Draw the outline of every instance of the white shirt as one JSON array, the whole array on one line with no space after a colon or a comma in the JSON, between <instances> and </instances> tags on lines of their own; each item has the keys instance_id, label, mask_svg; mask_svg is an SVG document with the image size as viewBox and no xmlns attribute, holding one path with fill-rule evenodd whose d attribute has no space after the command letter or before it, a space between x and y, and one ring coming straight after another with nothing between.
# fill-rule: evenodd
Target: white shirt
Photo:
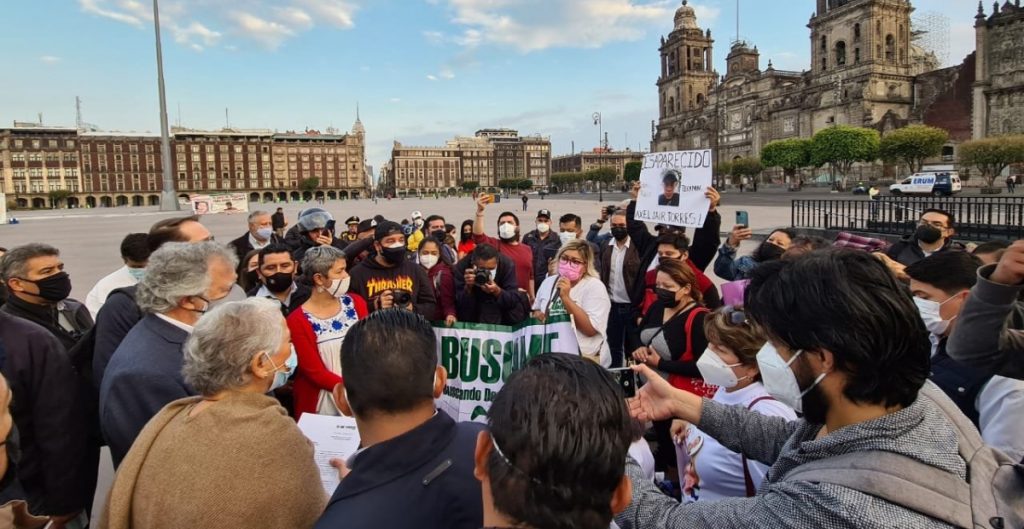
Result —
<instances>
[{"instance_id":1,"label":"white shirt","mask_svg":"<svg viewBox=\"0 0 1024 529\"><path fill-rule=\"evenodd\" d=\"M172 318L164 314L157 313L156 316L161 319L167 322L176 327L185 331L189 334L192 334L194 327Z\"/></svg>"},{"instance_id":2,"label":"white shirt","mask_svg":"<svg viewBox=\"0 0 1024 529\"><path fill-rule=\"evenodd\" d=\"M625 256L631 244L631 240L627 237L621 247L613 237L610 242L612 250L609 275L609 292L611 297L611 301L615 303L630 303L629 295L626 289L625 282L623 276L623 265Z\"/></svg>"},{"instance_id":3,"label":"white shirt","mask_svg":"<svg viewBox=\"0 0 1024 529\"><path fill-rule=\"evenodd\" d=\"M290 306L291 301L291 297L297 288L297 285L293 282L289 290L284 302L281 302L279 298L267 288L265 284L262 284L254 297L267 298L276 301L285 307Z\"/></svg>"},{"instance_id":4,"label":"white shirt","mask_svg":"<svg viewBox=\"0 0 1024 529\"><path fill-rule=\"evenodd\" d=\"M655 470L656 464L655 459L649 444L645 439L641 439L632 443L628 450L628 455L634 459L640 467L645 478L652 481L655 479Z\"/></svg>"},{"instance_id":5,"label":"white shirt","mask_svg":"<svg viewBox=\"0 0 1024 529\"><path fill-rule=\"evenodd\" d=\"M129 273L127 265L122 267L99 280L86 296L85 303L94 320L110 293L116 289L135 285L139 282Z\"/></svg>"},{"instance_id":6,"label":"white shirt","mask_svg":"<svg viewBox=\"0 0 1024 529\"><path fill-rule=\"evenodd\" d=\"M607 289L600 279L588 276L583 278L570 289L570 298L587 313L593 328L597 330L598 334L588 337L576 329L576 334L581 353L588 356L599 356L601 366L607 367L611 365L610 349L605 337L611 305ZM564 315L568 314L555 288L559 276L553 275L546 278L537 291L537 295L532 310L544 312L550 316Z\"/></svg>"},{"instance_id":7,"label":"white shirt","mask_svg":"<svg viewBox=\"0 0 1024 529\"><path fill-rule=\"evenodd\" d=\"M263 248L269 245L272 241L272 237L267 239L266 241L261 242L250 232L248 237L249 241L255 251Z\"/></svg>"},{"instance_id":8,"label":"white shirt","mask_svg":"<svg viewBox=\"0 0 1024 529\"><path fill-rule=\"evenodd\" d=\"M684 445L690 454L690 462L685 476L680 478L685 482L683 495L685 501L703 501L734 497L746 497L746 488L743 467L743 460L741 455L726 448L695 426L690 425L686 433ZM759 398L766 397L768 393L761 382L756 382L746 387L732 392L727 392L725 388L719 388L712 400L721 404L740 406L750 409L750 404ZM764 415L781 417L789 421L797 420L794 411L777 400L766 399L756 403L750 410ZM755 492L760 485L770 467L748 459L747 466Z\"/></svg>"}]
</instances>

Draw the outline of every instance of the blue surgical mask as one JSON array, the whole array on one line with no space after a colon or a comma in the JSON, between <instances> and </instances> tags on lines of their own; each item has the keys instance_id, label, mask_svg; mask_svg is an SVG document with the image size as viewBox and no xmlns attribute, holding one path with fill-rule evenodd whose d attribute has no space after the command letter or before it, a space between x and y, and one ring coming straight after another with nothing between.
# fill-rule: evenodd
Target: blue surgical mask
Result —
<instances>
[{"instance_id":1,"label":"blue surgical mask","mask_svg":"<svg viewBox=\"0 0 1024 529\"><path fill-rule=\"evenodd\" d=\"M267 357L271 364L275 369L273 381L268 391L269 392L284 386L293 373L298 364L297 355L293 345L291 348L290 353L283 366L278 367L268 353L264 353ZM279 367L284 367L286 371L281 371Z\"/></svg>"},{"instance_id":2,"label":"blue surgical mask","mask_svg":"<svg viewBox=\"0 0 1024 529\"><path fill-rule=\"evenodd\" d=\"M269 228L259 228L256 233L256 236L258 239L266 241L270 239L273 233L273 229L268 227Z\"/></svg>"},{"instance_id":3,"label":"blue surgical mask","mask_svg":"<svg viewBox=\"0 0 1024 529\"><path fill-rule=\"evenodd\" d=\"M129 267L127 270L128 274L137 282L141 281L145 277L146 269L144 268L133 268Z\"/></svg>"}]
</instances>

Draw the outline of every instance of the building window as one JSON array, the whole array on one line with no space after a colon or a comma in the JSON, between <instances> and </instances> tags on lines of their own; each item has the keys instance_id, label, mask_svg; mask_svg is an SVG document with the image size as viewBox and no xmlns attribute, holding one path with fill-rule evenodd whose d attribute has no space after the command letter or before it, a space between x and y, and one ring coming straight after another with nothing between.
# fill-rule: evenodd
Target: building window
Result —
<instances>
[{"instance_id":1,"label":"building window","mask_svg":"<svg viewBox=\"0 0 1024 529\"><path fill-rule=\"evenodd\" d=\"M892 34L888 34L885 39L885 61L891 63L895 62L895 40Z\"/></svg>"},{"instance_id":2,"label":"building window","mask_svg":"<svg viewBox=\"0 0 1024 529\"><path fill-rule=\"evenodd\" d=\"M861 38L861 26L859 23L855 24L854 25L853 29L854 37L854 41L859 41Z\"/></svg>"},{"instance_id":3,"label":"building window","mask_svg":"<svg viewBox=\"0 0 1024 529\"><path fill-rule=\"evenodd\" d=\"M855 64L860 63L861 59L861 51L859 47L854 49L854 62Z\"/></svg>"},{"instance_id":4,"label":"building window","mask_svg":"<svg viewBox=\"0 0 1024 529\"><path fill-rule=\"evenodd\" d=\"M842 66L846 64L846 43L843 41L837 41L835 50L836 56L836 63L838 66Z\"/></svg>"}]
</instances>

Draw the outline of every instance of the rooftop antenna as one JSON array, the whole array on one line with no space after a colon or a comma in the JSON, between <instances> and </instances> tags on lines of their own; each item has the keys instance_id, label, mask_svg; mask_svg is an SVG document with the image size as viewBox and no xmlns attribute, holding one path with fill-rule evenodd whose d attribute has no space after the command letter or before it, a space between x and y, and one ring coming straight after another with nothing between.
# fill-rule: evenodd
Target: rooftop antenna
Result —
<instances>
[{"instance_id":1,"label":"rooftop antenna","mask_svg":"<svg viewBox=\"0 0 1024 529\"><path fill-rule=\"evenodd\" d=\"M43 116L42 112L39 112L38 115L38 124L41 125L43 124Z\"/></svg>"},{"instance_id":2,"label":"rooftop antenna","mask_svg":"<svg viewBox=\"0 0 1024 529\"><path fill-rule=\"evenodd\" d=\"M740 41L740 0L736 0L736 42Z\"/></svg>"},{"instance_id":3,"label":"rooftop antenna","mask_svg":"<svg viewBox=\"0 0 1024 529\"><path fill-rule=\"evenodd\" d=\"M76 108L76 128L80 131L84 129L83 124L81 109L81 100L79 96L75 96Z\"/></svg>"},{"instance_id":4,"label":"rooftop antenna","mask_svg":"<svg viewBox=\"0 0 1024 529\"><path fill-rule=\"evenodd\" d=\"M177 127L180 129L182 125L181 114L181 105L179 101L177 104Z\"/></svg>"},{"instance_id":5,"label":"rooftop antenna","mask_svg":"<svg viewBox=\"0 0 1024 529\"><path fill-rule=\"evenodd\" d=\"M227 107L225 109L225 120L226 126L225 124L226 129L230 129L229 111Z\"/></svg>"}]
</instances>

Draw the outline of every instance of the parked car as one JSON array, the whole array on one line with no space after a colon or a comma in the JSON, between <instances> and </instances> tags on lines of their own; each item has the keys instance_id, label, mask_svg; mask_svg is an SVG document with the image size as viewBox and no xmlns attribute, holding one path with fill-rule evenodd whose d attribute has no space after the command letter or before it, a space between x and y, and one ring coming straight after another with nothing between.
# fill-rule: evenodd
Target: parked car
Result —
<instances>
[{"instance_id":1,"label":"parked car","mask_svg":"<svg viewBox=\"0 0 1024 529\"><path fill-rule=\"evenodd\" d=\"M904 195L919 195L950 196L962 192L962 183L956 171L944 172L917 173L897 183L891 185L889 189L891 194L895 196Z\"/></svg>"}]
</instances>

